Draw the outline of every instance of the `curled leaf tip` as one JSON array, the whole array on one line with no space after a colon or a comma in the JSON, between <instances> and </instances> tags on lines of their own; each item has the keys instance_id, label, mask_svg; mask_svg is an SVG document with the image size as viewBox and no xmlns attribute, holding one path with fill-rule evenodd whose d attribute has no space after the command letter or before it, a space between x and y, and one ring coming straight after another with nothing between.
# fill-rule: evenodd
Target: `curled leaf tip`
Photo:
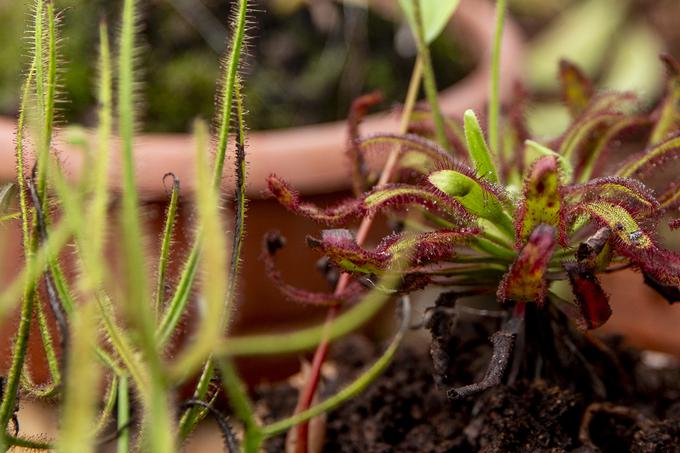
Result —
<instances>
[{"instance_id":1,"label":"curled leaf tip","mask_svg":"<svg viewBox=\"0 0 680 453\"><path fill-rule=\"evenodd\" d=\"M592 83L579 67L573 63L565 59L561 59L559 63L559 76L561 88L562 99L573 117L580 115L587 107L594 95L594 91Z\"/></svg>"},{"instance_id":2,"label":"curled leaf tip","mask_svg":"<svg viewBox=\"0 0 680 453\"><path fill-rule=\"evenodd\" d=\"M331 225L346 222L364 213L363 206L361 200L353 199L349 199L334 206L326 208L322 208L310 203L302 202L300 198L299 192L290 187L284 180L274 175L270 175L267 181L269 192L276 198L279 203L292 212L309 218L317 222Z\"/></svg>"},{"instance_id":3,"label":"curled leaf tip","mask_svg":"<svg viewBox=\"0 0 680 453\"><path fill-rule=\"evenodd\" d=\"M262 258L264 262L266 274L284 296L289 300L300 303L317 306L331 306L340 304L358 295L362 290L362 286L354 281L344 290L337 294L333 293L315 292L305 290L289 284L285 281L274 260L276 253L282 249L285 244L285 240L278 231L270 231L263 237Z\"/></svg>"}]
</instances>

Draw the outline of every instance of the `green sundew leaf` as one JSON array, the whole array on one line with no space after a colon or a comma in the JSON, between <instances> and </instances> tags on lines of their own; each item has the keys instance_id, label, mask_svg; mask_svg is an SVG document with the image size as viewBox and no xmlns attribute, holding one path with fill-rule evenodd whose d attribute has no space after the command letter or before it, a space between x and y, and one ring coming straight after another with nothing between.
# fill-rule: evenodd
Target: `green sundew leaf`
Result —
<instances>
[{"instance_id":1,"label":"green sundew leaf","mask_svg":"<svg viewBox=\"0 0 680 453\"><path fill-rule=\"evenodd\" d=\"M484 136L475 113L471 110L467 110L464 115L465 136L470 157L473 163L478 176L486 179L493 183L498 183L498 178L497 171L494 162L492 152L488 147L485 141Z\"/></svg>"},{"instance_id":2,"label":"green sundew leaf","mask_svg":"<svg viewBox=\"0 0 680 453\"><path fill-rule=\"evenodd\" d=\"M640 226L627 210L620 206L612 203L597 201L599 202L586 203L578 209L591 216L595 217L606 224L619 238L625 245L642 249L650 249L654 247L652 238L643 231Z\"/></svg>"},{"instance_id":3,"label":"green sundew leaf","mask_svg":"<svg viewBox=\"0 0 680 453\"><path fill-rule=\"evenodd\" d=\"M82 385L83 382L95 383L100 381L101 370L95 358L95 351L91 344L96 342L98 326L99 322L96 315L96 306L93 302L78 308L73 318L73 338L72 345L69 349L69 355L67 375L65 381L66 387L60 426L60 435L58 441L58 451L69 452L77 451L82 453L95 451L96 437L96 415L98 410L99 386L95 385Z\"/></svg>"},{"instance_id":4,"label":"green sundew leaf","mask_svg":"<svg viewBox=\"0 0 680 453\"><path fill-rule=\"evenodd\" d=\"M524 184L524 198L517 221L517 241L519 246L526 241L533 230L540 224L550 225L560 232L564 231L561 225L561 215L562 203L560 191L560 184L558 170L558 160L556 156L544 156L534 163Z\"/></svg>"},{"instance_id":5,"label":"green sundew leaf","mask_svg":"<svg viewBox=\"0 0 680 453\"><path fill-rule=\"evenodd\" d=\"M175 359L171 374L177 377L191 373L209 357L213 345L221 335L231 313L225 303L228 286L228 247L224 232L223 221L221 216L218 190L210 182L208 158L209 150L209 134L207 124L198 120L195 124L197 192L197 206L200 228L206 238L210 238L210 244L204 243L200 255L199 264L201 273L205 276L202 283L201 292L203 314L194 342Z\"/></svg>"},{"instance_id":6,"label":"green sundew leaf","mask_svg":"<svg viewBox=\"0 0 680 453\"><path fill-rule=\"evenodd\" d=\"M563 100L570 112L572 117L576 117L584 111L592 98L594 93L593 86L591 82L577 66L566 60L560 60L559 75Z\"/></svg>"},{"instance_id":7,"label":"green sundew leaf","mask_svg":"<svg viewBox=\"0 0 680 453\"><path fill-rule=\"evenodd\" d=\"M676 60L669 56L663 56L662 58L667 67L668 72L667 93L662 105L660 116L650 136L649 145L657 145L668 137L669 134L677 131L680 126L680 64Z\"/></svg>"},{"instance_id":8,"label":"green sundew leaf","mask_svg":"<svg viewBox=\"0 0 680 453\"><path fill-rule=\"evenodd\" d=\"M459 4L460 0L419 0L426 44L432 43L442 32L457 8ZM412 0L399 0L399 4L412 27L412 29L416 29L413 25L415 20Z\"/></svg>"},{"instance_id":9,"label":"green sundew leaf","mask_svg":"<svg viewBox=\"0 0 680 453\"><path fill-rule=\"evenodd\" d=\"M441 170L431 174L428 179L433 185L446 194L452 197L462 204L465 209L472 214L478 217L489 220L495 223L505 231L514 236L514 231L511 220L504 211L501 203L496 196L482 187L473 179L463 174L453 170Z\"/></svg>"},{"instance_id":10,"label":"green sundew leaf","mask_svg":"<svg viewBox=\"0 0 680 453\"><path fill-rule=\"evenodd\" d=\"M607 71L600 85L603 89L621 92L626 91L636 92L640 95L642 103L646 105L656 100L661 93L664 83L663 71L658 63L658 55L663 52L665 44L660 35L646 20L641 17L636 22L626 26L617 36L617 47L614 51Z\"/></svg>"},{"instance_id":11,"label":"green sundew leaf","mask_svg":"<svg viewBox=\"0 0 680 453\"><path fill-rule=\"evenodd\" d=\"M571 181L573 176L573 168L570 162L563 156L543 145L532 140L525 140L526 149L525 154L528 163L532 163L543 156L551 156L556 158L558 163L562 179L564 183Z\"/></svg>"}]
</instances>

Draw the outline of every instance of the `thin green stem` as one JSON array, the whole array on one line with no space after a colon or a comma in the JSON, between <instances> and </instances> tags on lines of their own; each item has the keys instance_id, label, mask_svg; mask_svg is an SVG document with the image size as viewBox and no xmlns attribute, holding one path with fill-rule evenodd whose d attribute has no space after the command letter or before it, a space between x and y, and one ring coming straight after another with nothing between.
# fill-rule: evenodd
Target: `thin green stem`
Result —
<instances>
[{"instance_id":1,"label":"thin green stem","mask_svg":"<svg viewBox=\"0 0 680 453\"><path fill-rule=\"evenodd\" d=\"M496 7L496 17L491 66L490 92L488 112L489 111L488 127L489 145L493 152L499 152L499 128L500 106L500 66L502 39L507 0L497 0Z\"/></svg>"},{"instance_id":2,"label":"thin green stem","mask_svg":"<svg viewBox=\"0 0 680 453\"><path fill-rule=\"evenodd\" d=\"M51 144L54 119L54 110L56 87L56 70L57 62L56 39L56 24L54 8L54 1L48 1L46 5L48 32L47 30L48 52L46 56L47 64L47 78L43 83L45 84L44 95L42 106L43 123L41 132L42 136L38 156L38 171L37 186L43 212L47 213L47 199L46 195L47 185L47 176L49 152ZM41 84L40 79L37 84ZM41 89L39 87L39 97ZM39 63L38 67L43 66ZM41 54L39 58L43 58Z\"/></svg>"},{"instance_id":3,"label":"thin green stem","mask_svg":"<svg viewBox=\"0 0 680 453\"><path fill-rule=\"evenodd\" d=\"M174 440L172 415L166 393L167 381L157 349L155 334L155 319L151 309L145 261L143 253L144 247L138 202L133 153L135 114L134 78L135 30L137 11L136 0L125 0L123 4L122 24L119 47L118 74L118 121L122 152L122 177L123 181L121 217L123 264L125 271L125 290L124 307L127 321L137 337L151 381L148 389L151 394L145 395L144 430L149 436L143 440L145 447L153 451L166 452L174 452Z\"/></svg>"},{"instance_id":4,"label":"thin green stem","mask_svg":"<svg viewBox=\"0 0 680 453\"><path fill-rule=\"evenodd\" d=\"M439 105L438 96L438 91L429 49L425 39L420 2L419 0L412 0L414 15L414 32L417 43L419 56L423 67L423 83L427 99L431 109L433 117L437 139L440 145L445 149L449 150L450 148L446 133L445 122Z\"/></svg>"},{"instance_id":5,"label":"thin green stem","mask_svg":"<svg viewBox=\"0 0 680 453\"><path fill-rule=\"evenodd\" d=\"M43 305L38 299L36 302L36 309L38 321L38 326L40 333L45 354L46 355L48 368L52 382L56 389L61 384L61 374L59 362L56 355L52 338L49 328ZM66 353L66 351L62 351L62 353Z\"/></svg>"},{"instance_id":6,"label":"thin green stem","mask_svg":"<svg viewBox=\"0 0 680 453\"><path fill-rule=\"evenodd\" d=\"M129 453L130 436L129 432L130 412L129 398L128 379L127 375L122 375L119 379L118 385L117 420L118 438L116 443L117 447L116 449L117 453Z\"/></svg>"},{"instance_id":7,"label":"thin green stem","mask_svg":"<svg viewBox=\"0 0 680 453\"><path fill-rule=\"evenodd\" d=\"M237 75L245 33L245 22L247 14L248 0L239 0L239 6L235 21L235 26L231 41L230 51L226 66L222 88L222 92L218 94L220 109L218 114L219 130L218 146L214 166L213 182L217 189L221 186L222 177L230 126L232 104L234 93L234 85L237 81ZM193 246L182 272L177 288L170 302L159 327L156 332L156 336L160 345L165 344L172 334L188 303L188 297L196 277L198 265L198 257L202 239L202 234L199 229Z\"/></svg>"},{"instance_id":8,"label":"thin green stem","mask_svg":"<svg viewBox=\"0 0 680 453\"><path fill-rule=\"evenodd\" d=\"M248 4L248 0L239 0L238 9L235 19L235 26L230 45L229 56L226 63L226 68L222 85L222 91L220 94L220 104L218 142L214 170L214 183L215 187L220 188L221 184L230 126L231 120L232 103L234 94L234 88L237 81L237 76L245 34L245 25L247 14Z\"/></svg>"},{"instance_id":9,"label":"thin green stem","mask_svg":"<svg viewBox=\"0 0 680 453\"><path fill-rule=\"evenodd\" d=\"M237 185L235 192L235 199L234 232L230 270L228 281L227 302L227 307L233 307L235 303L237 283L238 281L245 230L245 219L247 203L246 192L247 173L246 168L246 154L245 141L246 131L243 102L241 94L240 82L237 78L235 86L235 94L238 128L236 140L235 177ZM194 399L204 400L208 389L208 385L214 374L214 364L211 357L205 364L198 384L194 393ZM199 415L207 412L196 406L192 406L183 415L180 422L180 436L184 438L198 421Z\"/></svg>"},{"instance_id":10,"label":"thin green stem","mask_svg":"<svg viewBox=\"0 0 680 453\"><path fill-rule=\"evenodd\" d=\"M198 262L201 240L199 231L193 247L188 257L182 272L179 283L170 301L159 326L156 331L156 336L159 347L164 346L172 336L178 323L188 304L191 291L198 269Z\"/></svg>"},{"instance_id":11,"label":"thin green stem","mask_svg":"<svg viewBox=\"0 0 680 453\"><path fill-rule=\"evenodd\" d=\"M261 442L264 439L262 431L255 417L253 408L243 384L231 360L227 359L222 359L217 362L220 369L223 386L229 398L230 403L235 414L245 424L244 451L247 453L256 453L260 451Z\"/></svg>"},{"instance_id":12,"label":"thin green stem","mask_svg":"<svg viewBox=\"0 0 680 453\"><path fill-rule=\"evenodd\" d=\"M165 297L165 282L167 269L169 261L170 248L177 211L179 198L180 182L174 175L170 174L173 179L172 189L169 203L166 212L166 220L163 233L157 273L156 296L155 315L158 317L162 309Z\"/></svg>"},{"instance_id":13,"label":"thin green stem","mask_svg":"<svg viewBox=\"0 0 680 453\"><path fill-rule=\"evenodd\" d=\"M107 425L115 407L117 406L119 380L118 375L113 375L109 384L105 399L105 405L100 413L97 421L95 425L94 432L97 436Z\"/></svg>"}]
</instances>

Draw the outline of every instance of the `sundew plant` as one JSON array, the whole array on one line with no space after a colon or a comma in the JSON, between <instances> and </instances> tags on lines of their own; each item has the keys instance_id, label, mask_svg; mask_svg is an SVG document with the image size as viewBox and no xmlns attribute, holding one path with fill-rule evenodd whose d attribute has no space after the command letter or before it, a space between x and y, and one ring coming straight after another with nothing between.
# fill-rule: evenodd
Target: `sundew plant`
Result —
<instances>
[{"instance_id":1,"label":"sundew plant","mask_svg":"<svg viewBox=\"0 0 680 453\"><path fill-rule=\"evenodd\" d=\"M283 241L274 232L267 238L265 251L269 273L288 298L304 303L329 306L329 326L342 306L359 298L368 287L404 294L433 285L446 289L433 308L452 310L459 299L487 294L506 314L501 330L492 336L493 352L487 372L478 383L446 389L451 400L470 396L502 382L508 365L514 360L526 369L535 368L537 359L567 369L554 344L568 345L573 356L580 356L575 345L595 345L607 362L612 360L611 352L586 331L602 326L612 314L607 296L597 275L632 268L642 273L645 282L672 303L680 301L680 255L662 246L657 233L666 224L671 231L677 228L680 197L677 163L680 156L680 65L669 56L661 57L668 71L667 93L658 106L642 111L633 93L595 92L592 82L574 65L564 60L559 67L562 98L571 116L571 124L559 137L548 140L531 138L524 120L527 94L520 88L501 119L498 98L498 52L496 48L486 134L475 113L469 109L461 120L441 116L434 96L428 96L430 111L414 111L408 99L403 110L403 134L359 135L359 123L369 107L379 102L379 96L368 95L356 101L350 114L348 154L352 170L355 197L326 208L303 201L295 189L274 174L268 180L270 191L286 209L332 228L307 238L307 243L343 273L333 294L313 293L284 284L273 260ZM373 247L365 248L366 226L378 212L396 220L399 228ZM314 393L327 346L318 347L312 371L298 407L308 406ZM413 24L420 51L414 79L425 73L424 88L429 93L427 48L417 19ZM449 353L435 344L431 352L439 382L446 383ZM549 325L541 330L553 332L555 338L531 337L526 317ZM515 338L526 329L526 347L516 354L538 350L532 358L513 357ZM395 286L381 286L381 276L398 274ZM499 3L496 43L502 30L504 4ZM585 357L582 364L591 373L593 387L602 384ZM363 218L356 233L342 226ZM306 443L307 426L301 425L296 434ZM387 161L382 173L376 173L377 163ZM430 322L434 344L437 328Z\"/></svg>"},{"instance_id":2,"label":"sundew plant","mask_svg":"<svg viewBox=\"0 0 680 453\"><path fill-rule=\"evenodd\" d=\"M134 166L135 139L140 120L136 91L139 17L137 0L123 0L118 33L111 34L107 18L100 21L98 104L98 125L91 144L81 146L92 172L74 183L63 174L55 150L60 74L58 13L54 1L36 0L29 33L31 50L22 92L16 139L18 209L14 210L9 187L2 190L3 222L20 222L25 262L20 274L0 293L0 316L7 317L17 306L22 314L15 330L11 365L2 380L0 448L21 447L67 451L97 451L104 443L114 442L118 451L170 452L179 449L204 417L214 416L223 431L226 451L259 451L264 440L297 427L297 451L307 451L307 421L356 396L388 366L410 324L409 292L431 285L446 287L451 299L489 293L508 314L500 332L493 336L494 362L481 382L448 390L452 399L468 396L501 382L526 315L538 311L546 322L573 322L582 331L603 325L611 313L596 274L634 266L644 274L646 282L674 302L679 299L680 257L661 246L655 231L680 204L680 185L676 175L653 191L646 186L662 164L677 161L680 150L680 66L668 58L669 82L667 97L653 111L631 113L631 94L598 93L576 67L565 62L560 70L565 103L572 114L572 124L563 135L552 141L531 140L523 123L522 93L501 117L498 64L505 3L499 0L486 135L473 111L466 112L462 122L441 115L428 47L455 9L456 2L401 0L418 45L418 55L403 110L400 133L364 137L358 133L362 116L380 99L376 94L357 99L350 113L348 152L355 197L328 209L303 202L293 187L274 175L269 178L270 192L291 211L337 227L363 217L356 235L349 229L324 230L307 242L342 272L334 294L313 293L285 284L273 260L284 241L274 232L264 238L264 268L292 300L329 307L325 324L280 334L229 336L230 315L233 311L244 235L247 138L240 72L249 6L247 0L234 1L231 34L218 86L214 128L198 120L195 125L196 217L193 245L174 286L166 278L173 251L171 247L181 182L171 174L172 185L157 265L147 268ZM317 353L294 415L266 425L259 420L232 360L238 356L303 352L317 347ZM312 404L329 342L361 326L397 295L400 302L400 329L376 361L334 396ZM60 418L56 438L30 438L23 433L17 419L20 397L59 400ZM37 325L51 379L47 385L36 385L25 357L32 323ZM371 249L363 246L375 214L385 212L399 220L400 228ZM618 166L606 161L612 144L634 132L647 142ZM191 300L200 305L198 326L180 351L170 348ZM107 233L114 222L120 225L119 257L121 276L104 257ZM111 153L121 153L120 194L109 192ZM64 277L64 252L67 246L79 269L75 280ZM233 194L221 193L224 170L232 172L237 185ZM223 392L232 408L229 420L214 405ZM178 401L178 388L196 382L192 399ZM414 108L421 84L430 108ZM573 298L555 288L558 282L569 282ZM378 172L372 164L376 157L387 157L385 167ZM226 219L222 208L232 201L234 217ZM48 310L56 321L57 333L49 328ZM228 153L233 153L234 168L225 167Z\"/></svg>"}]
</instances>

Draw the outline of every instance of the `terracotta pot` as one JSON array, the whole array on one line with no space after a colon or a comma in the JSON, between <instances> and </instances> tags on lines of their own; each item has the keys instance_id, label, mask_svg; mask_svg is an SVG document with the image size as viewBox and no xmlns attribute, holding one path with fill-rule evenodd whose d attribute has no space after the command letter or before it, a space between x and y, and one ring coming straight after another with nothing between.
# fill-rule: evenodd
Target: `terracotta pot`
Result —
<instances>
[{"instance_id":1,"label":"terracotta pot","mask_svg":"<svg viewBox=\"0 0 680 453\"><path fill-rule=\"evenodd\" d=\"M328 290L320 275L314 275L314 263L319 257L303 246L305 235L318 230L318 225L290 214L273 201L265 199L265 178L273 172L286 179L294 186L320 203L326 203L343 196L350 184L349 171L345 156L346 124L341 121L284 130L256 132L249 135L248 159L249 165L248 195L250 199L240 297L243 302L238 310L234 333L261 329L272 330L312 322L322 317L325 311L301 306L285 301L263 273L263 265L258 259L262 234L271 229L279 229L295 247L294 253L282 252L279 261L285 277L290 283L314 290ZM164 203L167 197L162 181L164 173L173 172L181 179L183 198L190 199L195 186L193 142L190 136L179 134L150 134L138 136L135 145L137 182L144 207L150 262L154 262L163 221ZM449 115L461 115L466 108L482 109L486 101L489 82L489 64L493 33L494 13L493 3L485 0L463 0L447 31L459 37L472 54L478 55L478 65L469 76L454 86L442 91L440 97L442 110ZM518 29L511 20L507 20L503 41L501 93L505 100L510 95L512 84L518 79L521 62L523 42ZM23 264L18 225L5 227L1 262L5 264L0 275L0 285L7 285ZM15 179L15 165L13 145L14 122L0 119L0 183ZM191 207L184 203L179 216L170 282L175 278L191 243ZM396 132L399 120L387 112L367 117L361 132ZM84 171L80 152L64 146L59 146L64 169L71 178L77 178ZM271 361L274 371L258 369L259 377L275 378L296 371L298 363L282 358ZM32 332L31 361L38 379L44 376L37 332ZM117 191L120 179L120 159L114 151L111 176L112 190ZM9 335L0 338L0 366L6 366L11 342ZM388 15L394 14L395 1L381 0L371 5ZM233 181L226 176L223 185L226 194L233 190ZM7 320L7 332L14 331L16 319ZM115 241L111 241L111 256L115 255ZM114 227L110 236L117 235Z\"/></svg>"}]
</instances>

